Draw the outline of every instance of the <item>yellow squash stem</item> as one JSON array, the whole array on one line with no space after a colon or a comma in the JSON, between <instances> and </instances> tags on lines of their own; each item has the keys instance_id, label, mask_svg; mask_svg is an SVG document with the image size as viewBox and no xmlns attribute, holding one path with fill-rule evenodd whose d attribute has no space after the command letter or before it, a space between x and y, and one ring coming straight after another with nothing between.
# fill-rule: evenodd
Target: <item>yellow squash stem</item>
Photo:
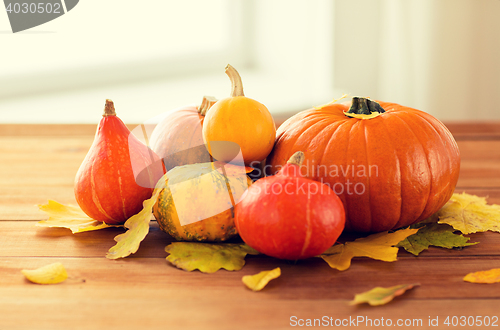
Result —
<instances>
[{"instance_id":1,"label":"yellow squash stem","mask_svg":"<svg viewBox=\"0 0 500 330\"><path fill-rule=\"evenodd\" d=\"M232 86L231 87L231 97L242 96L244 96L242 81L240 76L236 69L229 64L228 64L225 69L225 73L227 74L231 81Z\"/></svg>"}]
</instances>

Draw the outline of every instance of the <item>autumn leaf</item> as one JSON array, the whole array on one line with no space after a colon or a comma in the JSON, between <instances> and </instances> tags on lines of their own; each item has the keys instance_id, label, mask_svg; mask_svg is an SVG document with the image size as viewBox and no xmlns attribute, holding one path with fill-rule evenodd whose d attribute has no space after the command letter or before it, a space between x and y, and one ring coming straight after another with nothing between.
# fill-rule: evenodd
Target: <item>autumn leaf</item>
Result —
<instances>
[{"instance_id":1,"label":"autumn leaf","mask_svg":"<svg viewBox=\"0 0 500 330\"><path fill-rule=\"evenodd\" d=\"M262 271L257 274L253 275L249 275L243 276L242 280L245 285L250 289L254 291L259 291L263 289L268 283L270 281L277 278L281 275L281 269L278 267L274 269L267 271Z\"/></svg>"},{"instance_id":2,"label":"autumn leaf","mask_svg":"<svg viewBox=\"0 0 500 330\"><path fill-rule=\"evenodd\" d=\"M21 271L29 281L38 284L56 284L65 281L68 277L67 273L62 263L58 262L57 263L53 263L39 268L34 270L23 270Z\"/></svg>"},{"instance_id":3,"label":"autumn leaf","mask_svg":"<svg viewBox=\"0 0 500 330\"><path fill-rule=\"evenodd\" d=\"M488 205L485 198L464 193L460 194L455 193L452 197L436 214L439 220L438 223L448 224L465 234L480 232L491 231L500 232L500 205Z\"/></svg>"},{"instance_id":4,"label":"autumn leaf","mask_svg":"<svg viewBox=\"0 0 500 330\"><path fill-rule=\"evenodd\" d=\"M93 219L89 217L78 207L71 205L64 205L58 202L49 199L48 204L38 205L39 209L49 215L49 219L40 221L35 225L42 227L56 227L67 228L71 230L73 234L88 231L92 231L112 227L123 227L120 225L110 225Z\"/></svg>"},{"instance_id":5,"label":"autumn leaf","mask_svg":"<svg viewBox=\"0 0 500 330\"><path fill-rule=\"evenodd\" d=\"M137 251L141 243L149 232L152 210L152 209L155 204L162 189L165 188L165 174L157 183L151 198L148 199L143 202L143 209L138 213L127 220L124 225L128 230L124 233L116 236L114 239L117 243L116 245L110 248L106 256L109 259L115 259L127 257Z\"/></svg>"},{"instance_id":6,"label":"autumn leaf","mask_svg":"<svg viewBox=\"0 0 500 330\"><path fill-rule=\"evenodd\" d=\"M396 245L407 237L415 233L419 230L407 228L392 233L384 232L373 234L367 237L357 239L352 242L347 242L343 244L334 245L325 252L320 257L326 261L331 267L342 271L348 269L351 263L351 259L355 257L368 257L373 259L391 262L397 260L398 247L393 247Z\"/></svg>"},{"instance_id":7,"label":"autumn leaf","mask_svg":"<svg viewBox=\"0 0 500 330\"><path fill-rule=\"evenodd\" d=\"M498 269L493 269L486 271L481 271L467 274L463 279L465 281L473 283L485 283L487 284L500 282L500 269L496 268Z\"/></svg>"},{"instance_id":8,"label":"autumn leaf","mask_svg":"<svg viewBox=\"0 0 500 330\"><path fill-rule=\"evenodd\" d=\"M350 305L354 305L363 303L367 303L372 306L377 306L386 304L391 301L397 296L399 296L416 286L421 285L417 283L418 284L403 284L394 286L389 288L377 287L373 289L366 292L360 294L356 294L354 300L350 301Z\"/></svg>"},{"instance_id":9,"label":"autumn leaf","mask_svg":"<svg viewBox=\"0 0 500 330\"><path fill-rule=\"evenodd\" d=\"M260 253L245 244L213 244L189 242L174 242L167 246L164 250L170 254L166 259L178 268L188 271L192 271L197 269L205 273L213 273L222 268L230 271L239 270L244 266L245 262L244 258L247 254L256 255Z\"/></svg>"},{"instance_id":10,"label":"autumn leaf","mask_svg":"<svg viewBox=\"0 0 500 330\"><path fill-rule=\"evenodd\" d=\"M479 242L472 243L468 243L470 238L460 235L454 234L455 228L445 224L429 223L424 226L419 228L418 232L408 237L396 245L398 247L402 247L407 251L415 255L419 255L419 253L431 246L435 246L450 249L456 247L462 247L476 244Z\"/></svg>"}]
</instances>

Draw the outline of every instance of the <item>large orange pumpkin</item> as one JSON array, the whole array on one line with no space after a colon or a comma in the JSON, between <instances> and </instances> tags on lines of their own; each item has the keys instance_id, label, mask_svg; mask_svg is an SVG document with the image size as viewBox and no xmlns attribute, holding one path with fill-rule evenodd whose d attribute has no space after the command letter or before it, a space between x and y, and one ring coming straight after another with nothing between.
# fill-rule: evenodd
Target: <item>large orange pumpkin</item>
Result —
<instances>
[{"instance_id":1,"label":"large orange pumpkin","mask_svg":"<svg viewBox=\"0 0 500 330\"><path fill-rule=\"evenodd\" d=\"M308 177L327 184L340 196L346 211L346 230L362 232L378 232L403 227L423 220L440 209L450 199L458 180L460 165L460 157L458 147L451 133L439 120L424 112L393 103L372 101L365 98L353 98L352 103L332 104L301 112L290 118L278 128L275 146L268 158L268 165L272 174L276 173L296 151L304 150L306 161L301 171Z\"/></svg>"}]
</instances>

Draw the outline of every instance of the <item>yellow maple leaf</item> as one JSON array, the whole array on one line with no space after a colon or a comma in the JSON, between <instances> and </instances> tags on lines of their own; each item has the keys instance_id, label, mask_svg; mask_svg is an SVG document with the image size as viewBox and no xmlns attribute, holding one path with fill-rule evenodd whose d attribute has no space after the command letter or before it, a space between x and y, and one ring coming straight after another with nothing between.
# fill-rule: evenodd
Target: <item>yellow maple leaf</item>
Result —
<instances>
[{"instance_id":1,"label":"yellow maple leaf","mask_svg":"<svg viewBox=\"0 0 500 330\"><path fill-rule=\"evenodd\" d=\"M62 263L58 262L57 263L53 263L39 268L34 270L23 270L21 271L29 281L38 284L56 284L65 281L68 277L67 273Z\"/></svg>"},{"instance_id":2,"label":"yellow maple leaf","mask_svg":"<svg viewBox=\"0 0 500 330\"><path fill-rule=\"evenodd\" d=\"M328 263L331 267L342 271L348 269L351 264L351 259L355 257L368 257L374 259L390 262L398 260L397 259L398 248L393 246L396 245L407 237L415 233L419 230L407 228L392 233L384 232L373 234L367 237L357 239L352 242L347 242L344 244L338 244L333 246L323 253L320 257Z\"/></svg>"},{"instance_id":3,"label":"yellow maple leaf","mask_svg":"<svg viewBox=\"0 0 500 330\"><path fill-rule=\"evenodd\" d=\"M249 275L243 276L242 280L245 285L250 289L254 291L259 291L263 289L271 280L278 278L281 274L281 270L278 266L277 268L267 271L262 271L257 274L253 275Z\"/></svg>"},{"instance_id":4,"label":"yellow maple leaf","mask_svg":"<svg viewBox=\"0 0 500 330\"><path fill-rule=\"evenodd\" d=\"M116 245L110 248L106 256L109 259L117 259L126 257L138 251L138 249L141 243L149 232L152 210L153 207L157 200L161 190L165 188L165 174L157 183L151 198L148 199L143 202L143 209L138 213L129 218L124 225L128 230L124 233L116 236L114 239L117 243Z\"/></svg>"},{"instance_id":5,"label":"yellow maple leaf","mask_svg":"<svg viewBox=\"0 0 500 330\"><path fill-rule=\"evenodd\" d=\"M488 231L493 231L500 232L500 205L495 204L491 205L487 204L486 198L476 196L464 193L460 194L455 193L451 198L436 214L437 218L439 219L438 223L445 223L450 225L455 229L460 231L464 234Z\"/></svg>"},{"instance_id":6,"label":"yellow maple leaf","mask_svg":"<svg viewBox=\"0 0 500 330\"><path fill-rule=\"evenodd\" d=\"M49 199L48 204L38 205L39 209L49 215L49 219L40 221L35 226L46 227L56 227L67 228L71 230L73 234L82 232L91 231L112 227L123 227L120 225L110 225L93 219L89 217L78 207L71 205L65 205Z\"/></svg>"},{"instance_id":7,"label":"yellow maple leaf","mask_svg":"<svg viewBox=\"0 0 500 330\"><path fill-rule=\"evenodd\" d=\"M481 271L467 274L463 279L465 281L473 283L487 283L487 284L500 282L500 270L498 267L497 269L493 269L486 271Z\"/></svg>"},{"instance_id":8,"label":"yellow maple leaf","mask_svg":"<svg viewBox=\"0 0 500 330\"><path fill-rule=\"evenodd\" d=\"M197 269L205 273L213 273L222 268L230 271L239 270L244 266L245 262L244 258L248 254L256 255L260 253L245 244L234 244L230 243L220 244L215 244L188 242L174 242L167 246L164 250L170 254L166 259L177 267L187 271L192 271Z\"/></svg>"},{"instance_id":9,"label":"yellow maple leaf","mask_svg":"<svg viewBox=\"0 0 500 330\"><path fill-rule=\"evenodd\" d=\"M366 292L360 294L356 294L354 299L348 304L353 305L364 303L367 303L372 306L377 306L386 304L391 301L397 296L399 296L416 286L421 285L417 283L418 284L403 284L394 286L389 288L377 287L373 289Z\"/></svg>"}]
</instances>

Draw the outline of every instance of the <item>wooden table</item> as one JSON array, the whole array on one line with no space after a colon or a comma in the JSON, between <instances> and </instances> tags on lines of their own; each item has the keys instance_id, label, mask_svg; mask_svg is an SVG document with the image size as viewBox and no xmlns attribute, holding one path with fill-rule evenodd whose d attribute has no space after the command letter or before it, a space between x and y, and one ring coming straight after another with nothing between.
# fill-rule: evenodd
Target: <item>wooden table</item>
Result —
<instances>
[{"instance_id":1,"label":"wooden table","mask_svg":"<svg viewBox=\"0 0 500 330\"><path fill-rule=\"evenodd\" d=\"M170 265L165 259L164 247L172 240L153 221L151 231L136 254L126 259L113 261L105 258L106 251L114 244L113 238L123 229L110 229L73 235L66 229L36 228L34 223L47 217L34 206L53 198L59 202L76 204L73 194L74 176L93 139L95 125L0 125L0 329L252 329L272 329L289 328L311 319L332 322L367 319L383 328L389 318L395 326L399 319L405 322L423 322L407 328L455 328L443 325L446 317L461 316L500 316L500 283L487 285L466 283L461 278L470 272L500 267L500 233L485 233L470 235L479 244L459 250L431 248L417 257L400 250L398 262L389 263L363 258L354 259L350 269L343 272L332 269L318 258L292 263L261 256L249 256L245 268L238 272L219 271L213 274L182 271ZM448 124L456 138L462 155L461 172L457 190L488 197L490 202L500 204L500 123L479 124ZM348 306L355 294L375 287L417 282L421 285L383 307ZM20 269L32 269L57 261L63 262L71 278L62 284L43 286L29 283L21 273ZM242 276L278 267L282 269L281 277L273 281L261 292L250 292L241 282ZM429 327L429 320L439 317L439 327ZM366 321L358 324L358 328L371 328Z\"/></svg>"}]
</instances>

